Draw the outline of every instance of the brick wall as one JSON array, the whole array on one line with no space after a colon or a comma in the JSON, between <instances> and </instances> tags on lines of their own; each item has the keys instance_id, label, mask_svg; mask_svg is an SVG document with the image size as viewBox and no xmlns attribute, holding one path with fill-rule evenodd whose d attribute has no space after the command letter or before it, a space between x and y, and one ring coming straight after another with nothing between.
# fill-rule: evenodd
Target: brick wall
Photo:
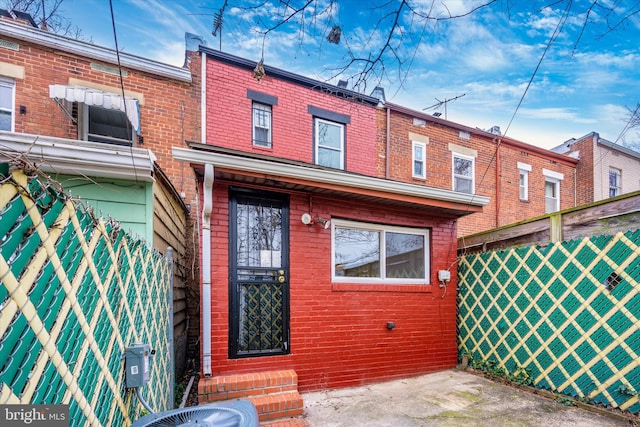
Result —
<instances>
[{"instance_id":1,"label":"brick wall","mask_svg":"<svg viewBox=\"0 0 640 427\"><path fill-rule=\"evenodd\" d=\"M90 67L92 63L115 68L114 64L105 64L66 52L55 50L18 40L12 40L20 45L19 51L3 49L1 62L24 67L24 79L16 79L15 112L15 132L37 134L74 139L79 139L77 126L49 96L49 84L69 84L71 78L120 90L120 79L118 75L99 71ZM144 99L140 106L141 135L144 143L138 147L150 149L156 156L158 163L178 191L186 194L185 202L195 207L195 180L192 169L183 163L174 161L170 152L173 146L185 147L185 140L200 140L200 127L198 75L194 76L194 84L163 78L132 69L125 69L127 74L124 81L125 90L142 94ZM26 106L27 114L19 114L18 106Z\"/></svg>"},{"instance_id":2,"label":"brick wall","mask_svg":"<svg viewBox=\"0 0 640 427\"><path fill-rule=\"evenodd\" d=\"M456 222L422 210L385 207L378 204L357 203L345 204L344 199L313 196L313 212L321 216L417 227L431 228L431 286L401 285L331 284L331 231L318 227L303 225L300 220L302 213L309 211L310 199L308 194L294 193L290 194L290 261L291 351L290 355L228 359L228 184L215 181L212 223L212 355L213 375L279 369L293 369L298 373L300 391L350 386L409 376L453 367L457 361L456 338L456 293L455 288ZM445 292L437 286L437 270L451 268L452 281ZM390 321L396 322L396 329L388 330L385 324Z\"/></svg>"},{"instance_id":3,"label":"brick wall","mask_svg":"<svg viewBox=\"0 0 640 427\"><path fill-rule=\"evenodd\" d=\"M351 122L346 125L345 148L346 153L345 170L375 176L377 156L375 150L377 134L375 108L369 105L331 95L321 90L308 88L273 77L268 74L259 82L254 79L252 71L217 61L213 59L208 59L206 88L207 94L207 125L206 132L207 144L305 162L314 163L313 154L313 117L308 111L308 105L350 116ZM247 89L277 97L277 105L272 106L272 149L252 145L252 100L247 97Z\"/></svg>"},{"instance_id":4,"label":"brick wall","mask_svg":"<svg viewBox=\"0 0 640 427\"><path fill-rule=\"evenodd\" d=\"M526 144L502 141L498 149L498 136L482 133L463 132L447 122L425 120L414 122L414 116L391 109L390 146L387 160L390 179L437 188L452 190L452 155L451 144L466 150L475 150L475 194L491 198L489 204L484 207L482 213L476 213L460 218L457 232L462 236L523 220L545 214L545 180L542 169L565 174L560 186L561 209L575 206L574 179L575 163L566 159L557 159L558 155ZM410 134L428 138L426 149L426 179L412 178L412 142ZM521 201L519 197L519 177L518 162L529 164L532 168L529 177L529 200ZM386 111L378 111L379 147L384 147L386 139ZM384 170L386 166L379 166L378 171ZM499 176L495 175L499 167Z\"/></svg>"}]
</instances>

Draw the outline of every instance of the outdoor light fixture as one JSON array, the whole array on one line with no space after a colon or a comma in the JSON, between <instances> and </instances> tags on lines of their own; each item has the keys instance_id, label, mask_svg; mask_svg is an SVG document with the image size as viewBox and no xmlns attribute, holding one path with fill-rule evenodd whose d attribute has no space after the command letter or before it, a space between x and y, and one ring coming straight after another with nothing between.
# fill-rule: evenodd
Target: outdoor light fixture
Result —
<instances>
[{"instance_id":1,"label":"outdoor light fixture","mask_svg":"<svg viewBox=\"0 0 640 427\"><path fill-rule=\"evenodd\" d=\"M301 216L301 222L305 225L312 225L317 223L323 225L324 229L328 229L330 225L330 219L326 219L321 217L312 218L312 216L308 213L303 213Z\"/></svg>"},{"instance_id":2,"label":"outdoor light fixture","mask_svg":"<svg viewBox=\"0 0 640 427\"><path fill-rule=\"evenodd\" d=\"M301 221L304 225L308 225L312 224L312 218L310 214L308 213L303 213L301 217Z\"/></svg>"},{"instance_id":3,"label":"outdoor light fixture","mask_svg":"<svg viewBox=\"0 0 640 427\"><path fill-rule=\"evenodd\" d=\"M323 225L324 229L328 229L330 225L330 221L329 219L325 219L321 217L316 217L314 221Z\"/></svg>"}]
</instances>

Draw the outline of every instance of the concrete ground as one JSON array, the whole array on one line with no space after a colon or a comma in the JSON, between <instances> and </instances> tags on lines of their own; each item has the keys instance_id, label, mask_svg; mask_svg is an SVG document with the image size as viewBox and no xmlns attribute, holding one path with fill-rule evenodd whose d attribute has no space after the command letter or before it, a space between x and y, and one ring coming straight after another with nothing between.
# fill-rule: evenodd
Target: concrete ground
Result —
<instances>
[{"instance_id":1,"label":"concrete ground","mask_svg":"<svg viewBox=\"0 0 640 427\"><path fill-rule=\"evenodd\" d=\"M630 422L618 417L600 414L573 406L566 406L551 399L525 390L491 381L483 377L462 371L451 370L405 379L359 387L336 390L306 393L302 395L304 402L304 416L311 427L386 427L441 426L463 427L500 426L518 427L549 426L558 427L631 426Z\"/></svg>"}]
</instances>

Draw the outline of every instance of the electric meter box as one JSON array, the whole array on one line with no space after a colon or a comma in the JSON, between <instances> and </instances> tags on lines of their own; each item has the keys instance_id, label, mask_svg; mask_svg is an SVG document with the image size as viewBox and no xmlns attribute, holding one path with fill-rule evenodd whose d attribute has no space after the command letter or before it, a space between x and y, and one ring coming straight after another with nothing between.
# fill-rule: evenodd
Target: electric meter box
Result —
<instances>
[{"instance_id":1,"label":"electric meter box","mask_svg":"<svg viewBox=\"0 0 640 427\"><path fill-rule=\"evenodd\" d=\"M135 343L125 349L125 386L128 388L132 388L144 386L149 382L150 364L150 359L152 355L148 344Z\"/></svg>"}]
</instances>

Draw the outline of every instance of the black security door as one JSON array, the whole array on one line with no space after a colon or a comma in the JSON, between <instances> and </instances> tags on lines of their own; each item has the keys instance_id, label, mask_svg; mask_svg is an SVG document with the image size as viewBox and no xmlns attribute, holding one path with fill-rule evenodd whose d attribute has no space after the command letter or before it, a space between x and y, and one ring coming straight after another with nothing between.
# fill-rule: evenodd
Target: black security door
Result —
<instances>
[{"instance_id":1,"label":"black security door","mask_svg":"<svg viewBox=\"0 0 640 427\"><path fill-rule=\"evenodd\" d=\"M284 196L238 190L232 190L230 194L230 326L229 354L231 358L280 354L289 353L288 332L289 301L288 236L288 198Z\"/></svg>"}]
</instances>

